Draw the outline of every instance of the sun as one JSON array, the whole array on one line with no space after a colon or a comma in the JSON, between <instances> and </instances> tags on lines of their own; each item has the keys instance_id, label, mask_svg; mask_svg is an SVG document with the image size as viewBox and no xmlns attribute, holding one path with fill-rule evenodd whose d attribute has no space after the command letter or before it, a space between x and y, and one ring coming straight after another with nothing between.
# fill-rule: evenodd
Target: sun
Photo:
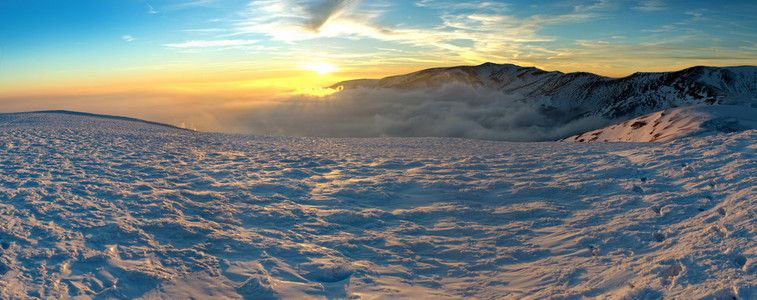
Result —
<instances>
[{"instance_id":1,"label":"sun","mask_svg":"<svg viewBox=\"0 0 757 300\"><path fill-rule=\"evenodd\" d=\"M306 70L315 72L319 74L319 75L323 75L327 73L335 72L339 70L335 65L329 63L323 62L312 62L314 63L309 63L304 65L304 69Z\"/></svg>"}]
</instances>

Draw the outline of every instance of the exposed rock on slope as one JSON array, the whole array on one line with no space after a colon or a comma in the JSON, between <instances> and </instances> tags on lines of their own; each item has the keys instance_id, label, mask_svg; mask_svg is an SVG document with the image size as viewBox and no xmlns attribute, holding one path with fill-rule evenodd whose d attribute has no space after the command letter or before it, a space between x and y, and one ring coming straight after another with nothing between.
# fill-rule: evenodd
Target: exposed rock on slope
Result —
<instances>
[{"instance_id":1,"label":"exposed rock on slope","mask_svg":"<svg viewBox=\"0 0 757 300\"><path fill-rule=\"evenodd\" d=\"M724 106L714 105L712 106L694 106L668 109L643 116L610 126L565 138L561 141L587 142L598 141L623 142L663 142L688 136L701 135L757 129L757 109L739 106Z\"/></svg>"}]
</instances>

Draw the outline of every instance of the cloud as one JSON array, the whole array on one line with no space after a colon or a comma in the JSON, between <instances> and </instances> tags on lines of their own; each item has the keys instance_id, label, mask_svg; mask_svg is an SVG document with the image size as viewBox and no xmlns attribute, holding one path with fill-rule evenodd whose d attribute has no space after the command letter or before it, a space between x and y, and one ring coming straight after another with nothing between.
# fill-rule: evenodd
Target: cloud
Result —
<instances>
[{"instance_id":1,"label":"cloud","mask_svg":"<svg viewBox=\"0 0 757 300\"><path fill-rule=\"evenodd\" d=\"M574 12L588 12L595 11L612 10L616 10L620 8L620 4L618 0L600 0L591 5L580 5L574 6Z\"/></svg>"},{"instance_id":2,"label":"cloud","mask_svg":"<svg viewBox=\"0 0 757 300\"><path fill-rule=\"evenodd\" d=\"M646 42L630 42L626 39L603 40L576 40L574 46L562 48L563 54L546 58L531 58L535 63L550 64L556 66L563 72L603 70L603 75L614 77L623 77L639 71L646 72L674 71L697 65L722 66L729 66L757 60L757 53L746 48L732 49L720 49L710 46L706 37L693 34L679 36L674 39L663 38ZM606 72L611 68L613 73Z\"/></svg>"},{"instance_id":3,"label":"cloud","mask_svg":"<svg viewBox=\"0 0 757 300\"><path fill-rule=\"evenodd\" d=\"M135 38L133 36L129 35L124 35L123 34L122 39L127 42L131 42L135 40Z\"/></svg>"},{"instance_id":4,"label":"cloud","mask_svg":"<svg viewBox=\"0 0 757 300\"><path fill-rule=\"evenodd\" d=\"M218 28L199 28L195 29L186 29L182 30L183 32L198 33L213 33L222 32L226 31L226 29Z\"/></svg>"},{"instance_id":5,"label":"cloud","mask_svg":"<svg viewBox=\"0 0 757 300\"><path fill-rule=\"evenodd\" d=\"M537 141L554 140L608 125L608 121L597 118L571 119L559 110L547 109L525 97L458 83L452 83L440 87L425 89L360 89L348 90L322 97L303 95L263 96L215 93L201 94L182 94L141 91L103 94L60 96L37 96L0 99L4 112L61 109L133 117L206 131L232 133L332 137L430 137L457 137L513 141Z\"/></svg>"},{"instance_id":6,"label":"cloud","mask_svg":"<svg viewBox=\"0 0 757 300\"><path fill-rule=\"evenodd\" d=\"M705 10L693 10L691 11L686 11L685 14L691 16L691 20L694 21L704 21L708 19L704 16L704 14Z\"/></svg>"},{"instance_id":7,"label":"cloud","mask_svg":"<svg viewBox=\"0 0 757 300\"><path fill-rule=\"evenodd\" d=\"M386 48L416 47L415 53L424 53L427 60L474 63L489 61L510 61L522 55L554 55L558 50L548 50L535 44L554 41L556 37L544 36L538 33L545 25L552 24L584 22L596 15L589 12L577 12L560 15L548 15L516 16L508 13L510 5L500 2L475 1L462 3L444 0L424 1L413 3L426 11L424 13L437 15L440 22L436 24L415 25L399 24L392 25L385 23L391 19L386 17L395 7L378 5L374 2L353 0L297 1L286 0L282 1L258 0L249 3L245 20L237 23L238 27L235 35L264 35L275 41L280 41L293 45L301 41L325 38L336 38L381 41ZM380 60L376 57L369 57L375 62Z\"/></svg>"},{"instance_id":8,"label":"cloud","mask_svg":"<svg viewBox=\"0 0 757 300\"><path fill-rule=\"evenodd\" d=\"M310 18L307 22L306 27L314 32L318 32L323 25L332 17L336 17L344 11L346 5L353 1L347 0L327 0L305 8Z\"/></svg>"},{"instance_id":9,"label":"cloud","mask_svg":"<svg viewBox=\"0 0 757 300\"><path fill-rule=\"evenodd\" d=\"M750 51L757 51L757 43L754 43L750 46L744 46L740 47L740 49L744 49Z\"/></svg>"},{"instance_id":10,"label":"cloud","mask_svg":"<svg viewBox=\"0 0 757 300\"><path fill-rule=\"evenodd\" d=\"M220 2L220 0L196 0L192 1L187 1L179 3L176 3L168 7L171 9L182 9L198 7L207 7L211 6L216 5L216 3Z\"/></svg>"},{"instance_id":11,"label":"cloud","mask_svg":"<svg viewBox=\"0 0 757 300\"><path fill-rule=\"evenodd\" d=\"M238 23L238 34L255 33L267 35L276 40L291 42L322 37L368 36L376 37L382 30L370 21L377 16L378 12L368 10L363 8L358 0L339 0L299 1L285 0L281 1L259 0L248 3L247 20Z\"/></svg>"},{"instance_id":12,"label":"cloud","mask_svg":"<svg viewBox=\"0 0 757 300\"><path fill-rule=\"evenodd\" d=\"M662 0L647 0L645 1L640 1L639 5L635 7L633 7L633 9L647 12L664 10L665 9L665 5Z\"/></svg>"},{"instance_id":13,"label":"cloud","mask_svg":"<svg viewBox=\"0 0 757 300\"><path fill-rule=\"evenodd\" d=\"M179 48L197 48L220 47L225 47L244 46L253 44L259 42L255 40L213 40L209 41L205 40L194 40L181 43L174 43L164 44L168 47Z\"/></svg>"},{"instance_id":14,"label":"cloud","mask_svg":"<svg viewBox=\"0 0 757 300\"><path fill-rule=\"evenodd\" d=\"M553 140L606 125L609 121L599 118L568 119L568 114L527 101L523 96L506 94L499 91L477 88L458 83L451 83L438 88L405 90L391 89L362 89L348 90L322 97L296 95L275 99L266 104L226 119L242 127L248 133L301 136L342 137L385 137L390 136L421 137L434 136L516 141L538 141Z\"/></svg>"},{"instance_id":15,"label":"cloud","mask_svg":"<svg viewBox=\"0 0 757 300\"><path fill-rule=\"evenodd\" d=\"M484 11L495 14L503 14L510 11L510 5L502 2L478 1L468 1L464 2L445 0L423 0L413 3L419 7L425 7L440 10L452 11L465 10L477 10Z\"/></svg>"},{"instance_id":16,"label":"cloud","mask_svg":"<svg viewBox=\"0 0 757 300\"><path fill-rule=\"evenodd\" d=\"M148 4L147 7L148 5L148 12L146 13L151 14L156 14L159 12L155 10L154 7Z\"/></svg>"}]
</instances>

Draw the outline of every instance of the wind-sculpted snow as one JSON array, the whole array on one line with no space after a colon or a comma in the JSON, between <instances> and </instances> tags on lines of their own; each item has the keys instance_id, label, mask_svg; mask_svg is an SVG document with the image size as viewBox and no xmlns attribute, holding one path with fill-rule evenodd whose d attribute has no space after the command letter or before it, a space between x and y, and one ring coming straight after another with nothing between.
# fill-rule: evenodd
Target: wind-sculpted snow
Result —
<instances>
[{"instance_id":1,"label":"wind-sculpted snow","mask_svg":"<svg viewBox=\"0 0 757 300\"><path fill-rule=\"evenodd\" d=\"M613 143L512 143L444 138L329 139L222 135L187 131L153 124L69 114L48 113L0 115L0 299L53 298L230 298L234 299L313 298L437 298L530 299L588 297L747 299L757 296L757 186L757 131L751 131L675 141L665 144Z\"/></svg>"}]
</instances>

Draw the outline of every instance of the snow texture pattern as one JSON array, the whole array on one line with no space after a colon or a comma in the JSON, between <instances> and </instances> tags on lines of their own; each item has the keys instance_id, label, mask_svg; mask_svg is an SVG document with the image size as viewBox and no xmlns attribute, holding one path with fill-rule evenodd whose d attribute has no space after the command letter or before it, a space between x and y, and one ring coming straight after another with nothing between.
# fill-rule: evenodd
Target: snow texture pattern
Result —
<instances>
[{"instance_id":1,"label":"snow texture pattern","mask_svg":"<svg viewBox=\"0 0 757 300\"><path fill-rule=\"evenodd\" d=\"M83 299L129 298L306 299L331 298L539 299L594 298L621 298L754 299L757 295L757 161L756 130L664 143L513 143L445 138L346 139L270 137L200 133L140 122L61 113L0 114L0 299L70 298Z\"/></svg>"}]
</instances>

